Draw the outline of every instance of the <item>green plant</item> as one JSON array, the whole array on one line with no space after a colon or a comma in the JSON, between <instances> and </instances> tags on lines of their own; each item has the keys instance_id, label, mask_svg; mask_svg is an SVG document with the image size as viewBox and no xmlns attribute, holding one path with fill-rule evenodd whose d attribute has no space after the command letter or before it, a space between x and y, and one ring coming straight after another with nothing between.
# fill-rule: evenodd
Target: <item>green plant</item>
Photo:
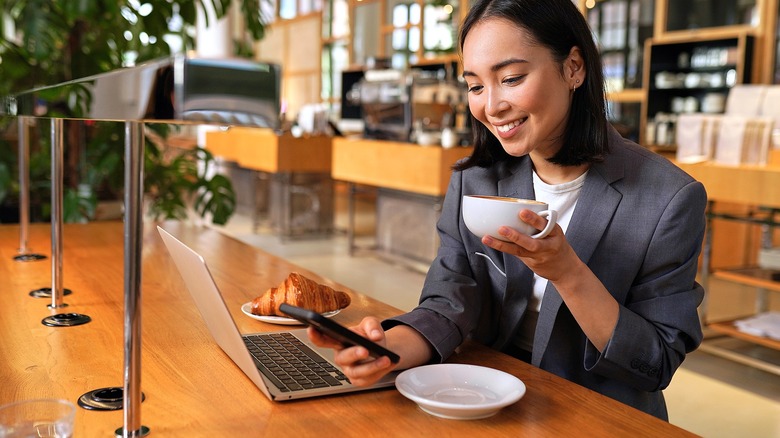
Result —
<instances>
[{"instance_id":1,"label":"green plant","mask_svg":"<svg viewBox=\"0 0 780 438\"><path fill-rule=\"evenodd\" d=\"M2 139L0 139L0 205L2 205L7 197L18 189L15 185L17 180L14 178L14 174L12 171L12 167L16 161L11 159L15 153L10 144ZM4 132L3 124L0 124L0 132Z\"/></svg>"},{"instance_id":2,"label":"green plant","mask_svg":"<svg viewBox=\"0 0 780 438\"><path fill-rule=\"evenodd\" d=\"M166 154L166 149L150 138L146 143L145 166L145 191L149 206L149 214L154 220L165 219L186 219L189 205L202 217L210 213L212 221L217 224L225 224L235 209L236 197L230 180L222 174L211 175L215 157L207 150L200 147L184 150L170 156ZM155 133L165 137L168 130L177 128L170 125L151 125Z\"/></svg>"},{"instance_id":3,"label":"green plant","mask_svg":"<svg viewBox=\"0 0 780 438\"><path fill-rule=\"evenodd\" d=\"M178 40L183 51L192 50L195 44L193 29L199 6L214 11L217 18L225 17L233 0L153 0L118 2L111 0L52 1L46 0L0 0L0 96L114 70L130 64L171 55L170 40ZM98 199L114 198L121 190L122 126L115 123L100 123L83 127L65 124L66 143L64 216L67 221L90 219ZM158 147L146 144L147 189L161 191L150 196L152 216L158 218L182 217L181 207L191 201L200 215L211 214L215 222L227 220L236 202L228 179L222 177L206 178L192 173L193 167L182 163L194 160L209 160L210 154L201 149L183 153L181 160L158 160ZM16 149L15 140L0 136L0 203L14 200L18 195ZM239 41L237 45L246 57L248 42L264 37L265 24L260 13L261 0L238 0L247 33L246 41ZM34 165L42 162L48 170L49 152L43 128L39 127L35 142L31 142L31 179L38 189L49 189L45 174ZM80 102L91 97L75 90L67 96L46 96L52 103L43 116L79 115ZM31 196L31 203L42 203L45 215L47 195L36 193ZM13 120L0 120L0 135L13 129ZM158 176L166 180L155 181Z\"/></svg>"},{"instance_id":4,"label":"green plant","mask_svg":"<svg viewBox=\"0 0 780 438\"><path fill-rule=\"evenodd\" d=\"M196 21L198 5L214 10L219 19L229 11L232 0L152 0L120 2L109 0L52 1L48 0L0 0L0 12L7 20L0 20L0 54L3 73L0 83L0 94L63 82L72 79L113 70L127 64L131 60L143 61L171 54L171 49L166 40L179 39L184 50L193 49L195 44L192 28ZM265 25L260 15L260 0L241 0L241 11L250 40L260 40L264 35Z\"/></svg>"}]
</instances>

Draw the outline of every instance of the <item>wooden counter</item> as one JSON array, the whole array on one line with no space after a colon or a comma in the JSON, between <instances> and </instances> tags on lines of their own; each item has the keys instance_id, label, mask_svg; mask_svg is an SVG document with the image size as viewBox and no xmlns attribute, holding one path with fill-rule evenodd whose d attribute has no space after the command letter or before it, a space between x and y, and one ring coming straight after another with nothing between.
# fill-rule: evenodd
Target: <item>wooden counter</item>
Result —
<instances>
[{"instance_id":1,"label":"wooden counter","mask_svg":"<svg viewBox=\"0 0 780 438\"><path fill-rule=\"evenodd\" d=\"M144 236L142 283L142 387L147 399L142 404L141 422L150 428L152 437L195 437L266 436L270 437L351 436L552 436L693 436L682 429L500 353L471 344L453 358L454 362L479 364L507 371L524 381L528 389L524 398L488 419L469 421L446 420L428 415L394 389L289 402L270 402L213 342L153 224L146 223ZM64 286L74 293L65 297L66 311L86 314L93 318L91 323L74 327L51 328L42 325L40 320L53 312L46 307L48 300L29 297L27 291L50 284L50 264L45 262L14 263L19 231L18 226L0 225L0 301L2 341L0 345L0 404L29 398L58 397L76 401L83 393L104 387L123 386L123 234L121 222L107 222L64 226ZM205 257L241 332L271 331L285 329L243 316L240 306L270 286L277 285L292 269L352 294L353 304L334 318L344 324L354 324L367 314L388 317L399 311L210 229L169 223L164 226ZM123 411L98 412L77 408L75 438L106 437L123 425ZM30 247L43 252L49 245L49 225L33 225L30 231Z\"/></svg>"},{"instance_id":2,"label":"wooden counter","mask_svg":"<svg viewBox=\"0 0 780 438\"><path fill-rule=\"evenodd\" d=\"M446 149L436 146L422 146L408 143L363 139L333 138L332 179L434 196L442 196L446 193L452 166L456 161L471 154L474 148L469 147L461 147Z\"/></svg>"},{"instance_id":3,"label":"wooden counter","mask_svg":"<svg viewBox=\"0 0 780 438\"><path fill-rule=\"evenodd\" d=\"M325 173L330 173L332 152L331 145L331 138L326 136L317 136L296 138L288 134L279 135L270 129L234 127L226 131L211 131L206 134L206 148L216 156L235 162L244 168L272 173L294 172Z\"/></svg>"},{"instance_id":4,"label":"wooden counter","mask_svg":"<svg viewBox=\"0 0 780 438\"><path fill-rule=\"evenodd\" d=\"M242 168L258 172L251 193L251 203L253 210L253 228L256 232L264 222L283 238L327 234L333 231L334 215L333 183L330 177L332 156L331 138L327 136L311 136L296 138L287 133L280 135L269 129L234 127L226 131L211 131L206 133L206 148L216 156L235 163ZM304 199L298 202L295 198Z\"/></svg>"},{"instance_id":5,"label":"wooden counter","mask_svg":"<svg viewBox=\"0 0 780 438\"><path fill-rule=\"evenodd\" d=\"M333 148L332 179L348 182L348 213L347 236L349 253L354 254L357 248L355 236L355 205L358 194L365 191L359 185L370 187L369 191L378 188L376 241L371 247L373 251L380 255L424 271L435 256L439 243L435 227L441 208L441 202L447 190L453 165L460 159L472 153L473 147L459 147L447 149L437 146L422 146L410 143L352 138L333 138ZM388 208L382 208L382 198L388 199L381 189L389 189L397 192L395 204ZM400 198L418 198L413 201L406 202ZM409 218L414 218L413 222L409 223Z\"/></svg>"},{"instance_id":6,"label":"wooden counter","mask_svg":"<svg viewBox=\"0 0 780 438\"><path fill-rule=\"evenodd\" d=\"M728 166L720 165L709 162L705 163L687 164L676 162L677 165L696 179L704 184L710 200L715 201L780 208L780 166Z\"/></svg>"}]
</instances>

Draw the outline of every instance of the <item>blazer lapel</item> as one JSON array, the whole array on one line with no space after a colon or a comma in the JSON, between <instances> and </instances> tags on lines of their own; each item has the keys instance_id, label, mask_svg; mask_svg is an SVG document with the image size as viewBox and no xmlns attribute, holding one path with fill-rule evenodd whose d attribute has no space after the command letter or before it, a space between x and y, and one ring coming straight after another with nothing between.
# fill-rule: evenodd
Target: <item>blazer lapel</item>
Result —
<instances>
[{"instance_id":1,"label":"blazer lapel","mask_svg":"<svg viewBox=\"0 0 780 438\"><path fill-rule=\"evenodd\" d=\"M528 268L516 257L505 253L501 253L503 257L506 270L506 284L499 322L499 335L494 345L498 349L503 348L509 340L513 339L523 314L525 313L532 289L533 272ZM535 199L535 195L533 185L531 160L527 156L517 160L518 164L511 175L498 182L498 195L526 199Z\"/></svg>"},{"instance_id":2,"label":"blazer lapel","mask_svg":"<svg viewBox=\"0 0 780 438\"><path fill-rule=\"evenodd\" d=\"M581 260L587 263L597 246L622 198L622 194L613 188L611 184L623 176L623 165L609 166L604 163L599 163L591 167L582 190L566 233L567 240ZM539 366L544 352L548 344L558 311L562 303L562 299L552 283L547 285L542 303L534 339L534 349L532 353L532 364Z\"/></svg>"}]
</instances>

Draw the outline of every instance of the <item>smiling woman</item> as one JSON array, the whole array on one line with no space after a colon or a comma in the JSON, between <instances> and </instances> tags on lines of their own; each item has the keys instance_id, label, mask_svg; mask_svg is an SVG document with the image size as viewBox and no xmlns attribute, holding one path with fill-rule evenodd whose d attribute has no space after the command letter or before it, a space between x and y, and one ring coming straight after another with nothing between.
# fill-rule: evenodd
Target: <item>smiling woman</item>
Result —
<instances>
[{"instance_id":1,"label":"smiling woman","mask_svg":"<svg viewBox=\"0 0 780 438\"><path fill-rule=\"evenodd\" d=\"M464 75L469 87L468 100L470 109L474 117L496 137L500 139L505 152L512 156L530 155L539 157L535 161L541 166L549 158L553 158L563 149L564 135L570 108L577 87L586 77L581 51L578 47L572 47L563 62L553 58L555 54L543 46L537 44L530 33L503 19L495 18L475 24L463 44ZM572 169L578 176L585 169L581 166ZM545 170L537 167L537 173Z\"/></svg>"},{"instance_id":2,"label":"smiling woman","mask_svg":"<svg viewBox=\"0 0 780 438\"><path fill-rule=\"evenodd\" d=\"M471 84L470 79L479 79L474 70L480 67L486 70L484 80L502 81L502 87L492 87L495 93L504 92L496 95L490 111L503 110L510 100L505 92L514 91L524 103L522 107L514 109L518 119L508 119L505 112L491 116L492 122L485 124L486 118L483 111L473 111L477 141L475 153L463 166L490 164L492 157L499 160L511 155L497 140L497 136L486 132L492 126L504 136L533 110L526 105L533 104L535 108L559 105L547 113L558 114L558 120L548 120L545 129L537 134L554 144L550 162L566 166L576 165L599 160L608 148L607 143L603 77L600 55L592 41L587 23L578 16L568 14L564 17L555 17L556 14L538 15L530 14L522 18L523 26L516 25L527 5L517 6L517 12L502 14L498 12L499 6L483 11L484 16L469 15L461 28L460 42L463 55L464 78ZM469 88L469 104L484 107L488 96L484 96L484 84L476 83L477 89ZM545 27L563 24L568 31ZM563 20L565 24L551 22L557 19ZM474 91L483 97L475 98ZM566 10L570 12L570 5L565 5ZM486 27L494 33L485 32ZM484 26L488 20L491 26Z\"/></svg>"},{"instance_id":3,"label":"smiling woman","mask_svg":"<svg viewBox=\"0 0 780 438\"><path fill-rule=\"evenodd\" d=\"M602 67L587 21L570 0L476 0L464 21L459 39L475 139L474 154L454 167L437 227L441 245L427 275L418 306L407 313L384 321L368 317L354 329L400 354L399 367L382 360L367 360L366 352L319 339L320 344L337 349L336 359L353 382L371 383L391 370L447 360L466 339L478 341L660 418L668 418L662 392L687 353L697 348L703 338L697 310L704 291L695 280L705 225L706 195L703 186L670 162L621 137L606 121ZM471 194L542 201L559 215L548 235L528 236L517 225L499 224L499 237L473 235L461 215ZM549 221L530 209L520 209L516 219L533 229L544 230Z\"/></svg>"}]
</instances>

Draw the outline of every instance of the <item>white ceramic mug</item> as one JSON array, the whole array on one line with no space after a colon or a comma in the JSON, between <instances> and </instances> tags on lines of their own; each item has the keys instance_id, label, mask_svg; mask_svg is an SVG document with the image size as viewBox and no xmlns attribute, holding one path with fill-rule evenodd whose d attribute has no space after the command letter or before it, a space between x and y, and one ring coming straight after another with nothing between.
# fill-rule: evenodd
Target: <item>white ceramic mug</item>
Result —
<instances>
[{"instance_id":1,"label":"white ceramic mug","mask_svg":"<svg viewBox=\"0 0 780 438\"><path fill-rule=\"evenodd\" d=\"M548 209L548 204L539 201L496 196L470 195L463 196L462 212L464 221L468 229L477 236L489 235L504 242L508 240L497 232L501 226L507 226L527 235L533 238L542 238L547 236L555 226L557 221L557 211ZM540 231L522 221L518 216L519 212L525 209L531 210L548 220L544 229Z\"/></svg>"}]
</instances>

